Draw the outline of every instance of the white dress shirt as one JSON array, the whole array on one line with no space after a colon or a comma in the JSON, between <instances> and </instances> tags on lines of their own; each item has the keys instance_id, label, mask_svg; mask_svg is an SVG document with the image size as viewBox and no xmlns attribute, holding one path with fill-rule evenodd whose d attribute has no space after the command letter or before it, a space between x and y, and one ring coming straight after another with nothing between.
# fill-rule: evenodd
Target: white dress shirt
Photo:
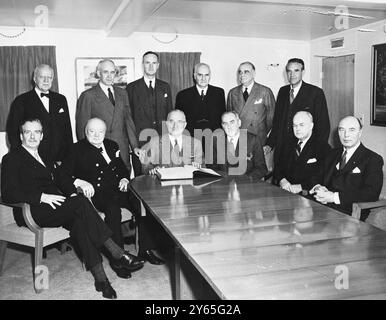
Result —
<instances>
[{"instance_id":1,"label":"white dress shirt","mask_svg":"<svg viewBox=\"0 0 386 320\"><path fill-rule=\"evenodd\" d=\"M49 111L49 98L45 96L43 97L41 97L41 93L43 93L39 88L35 87L35 91L37 94L42 103L47 111L48 113Z\"/></svg>"},{"instance_id":2,"label":"white dress shirt","mask_svg":"<svg viewBox=\"0 0 386 320\"><path fill-rule=\"evenodd\" d=\"M102 90L109 99L108 89L109 87L111 91L114 98L115 100L115 96L113 86L107 86L104 84L100 82L99 81L99 86L100 86Z\"/></svg>"},{"instance_id":3,"label":"white dress shirt","mask_svg":"<svg viewBox=\"0 0 386 320\"><path fill-rule=\"evenodd\" d=\"M293 89L294 90L293 95L294 93L294 97L295 99L302 85L302 81L295 87L290 86L292 90Z\"/></svg>"}]
</instances>

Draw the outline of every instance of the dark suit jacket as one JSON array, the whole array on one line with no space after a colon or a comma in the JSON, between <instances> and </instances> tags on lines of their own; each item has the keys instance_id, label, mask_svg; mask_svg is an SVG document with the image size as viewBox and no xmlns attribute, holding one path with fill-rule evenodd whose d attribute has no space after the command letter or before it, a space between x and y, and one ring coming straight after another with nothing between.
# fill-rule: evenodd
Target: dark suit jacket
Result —
<instances>
[{"instance_id":1,"label":"dark suit jacket","mask_svg":"<svg viewBox=\"0 0 386 320\"><path fill-rule=\"evenodd\" d=\"M221 88L209 85L203 102L196 86L190 87L177 93L175 108L182 110L185 114L187 122L187 129L193 137L194 134L194 129L203 129L208 128L213 131L218 128L221 128L221 117L225 110L225 94L223 89ZM201 121L204 119L209 121Z\"/></svg>"},{"instance_id":2,"label":"dark suit jacket","mask_svg":"<svg viewBox=\"0 0 386 320\"><path fill-rule=\"evenodd\" d=\"M228 154L228 145L226 136L225 134L225 139L221 139L217 136L214 137L213 156L213 165L206 165L214 170L223 171L230 175L246 175L256 179L262 179L268 172L265 161L262 145L256 135L251 134L248 132L246 136L247 140L247 145L246 143L247 151L240 151L240 138L241 140L244 134L240 133L240 137L235 150L235 158L246 156L246 159L241 159L242 161L246 161L246 166L243 166L231 159L232 155ZM229 169L233 167L234 171L239 166L238 172L234 174L230 174ZM221 156L226 156L222 160ZM220 158L218 158L219 153L221 154Z\"/></svg>"},{"instance_id":3,"label":"dark suit jacket","mask_svg":"<svg viewBox=\"0 0 386 320\"><path fill-rule=\"evenodd\" d=\"M128 169L130 169L130 160L129 155L130 149L135 149L138 145L136 134L136 129L132 117L127 94L124 89L114 86L115 108L98 84L82 93L78 100L76 114L76 129L78 140L85 138L85 125L90 118L96 117L105 121L107 128L106 137L117 142L121 151L123 160Z\"/></svg>"},{"instance_id":4,"label":"dark suit jacket","mask_svg":"<svg viewBox=\"0 0 386 320\"><path fill-rule=\"evenodd\" d=\"M307 111L312 114L314 124L313 133L317 139L328 141L330 130L330 125L326 100L323 90L318 87L314 86L303 81L301 87L292 104L289 103L290 85L288 85L281 87L278 93L272 129L266 144L275 149L275 162L277 162L280 157L281 147L285 145L288 140L294 139L292 124L293 116L299 111Z\"/></svg>"},{"instance_id":5,"label":"dark suit jacket","mask_svg":"<svg viewBox=\"0 0 386 320\"><path fill-rule=\"evenodd\" d=\"M108 164L98 149L89 143L87 139L83 139L73 145L72 149L68 155L64 160L61 166L57 169L63 180L67 177L71 177L72 182L78 178L87 181L93 185L95 193L93 198L108 197L113 192L118 191L119 181L123 178L130 180L130 174L122 160L120 154L120 150L118 144L112 140L106 139L104 141L104 145L111 162Z\"/></svg>"},{"instance_id":6,"label":"dark suit jacket","mask_svg":"<svg viewBox=\"0 0 386 320\"><path fill-rule=\"evenodd\" d=\"M296 151L297 139L285 146L275 170L275 177L278 182L284 178L288 180L292 184L301 184L303 190L309 190L313 187L310 180L312 176L318 173L323 162L326 156L331 150L331 148L327 142L322 140L318 140L313 134L303 148L299 156L297 156Z\"/></svg>"},{"instance_id":7,"label":"dark suit jacket","mask_svg":"<svg viewBox=\"0 0 386 320\"><path fill-rule=\"evenodd\" d=\"M49 157L54 161L61 161L67 153L73 143L72 131L71 126L68 107L66 97L58 93L50 91L49 106L49 114L34 89L16 97L11 106L7 122L7 136L12 150L21 145L19 127L22 121L27 118L37 118L42 122L43 130L43 139L40 144L39 149L39 154L45 158Z\"/></svg>"},{"instance_id":8,"label":"dark suit jacket","mask_svg":"<svg viewBox=\"0 0 386 320\"><path fill-rule=\"evenodd\" d=\"M63 194L67 196L76 193L76 189L70 180L62 180L55 175L53 169L53 162L41 155L43 161L45 166L40 163L21 146L19 146L4 156L2 160L1 181L1 187L2 199L7 202L12 203L25 202L31 204L31 211L32 215L41 215L51 210L49 205L40 202L41 195L42 193L62 195Z\"/></svg>"},{"instance_id":9,"label":"dark suit jacket","mask_svg":"<svg viewBox=\"0 0 386 320\"><path fill-rule=\"evenodd\" d=\"M136 137L139 138L139 134L143 129L150 128L155 129L160 136L162 133L162 121L166 121L167 115L172 109L171 90L168 83L158 79L155 80L155 110L152 105L149 93L149 89L146 84L143 77L128 84L126 88L131 109L131 113L136 127ZM144 141L138 143L143 146Z\"/></svg>"},{"instance_id":10,"label":"dark suit jacket","mask_svg":"<svg viewBox=\"0 0 386 320\"><path fill-rule=\"evenodd\" d=\"M246 129L251 133L258 136L262 145L264 146L266 141L267 135L271 129L275 108L275 99L271 89L255 82L253 86L250 94L246 102L244 102L242 88L242 84L230 90L228 94L227 105L227 110L231 111L235 111L238 113L242 123L242 128Z\"/></svg>"},{"instance_id":11,"label":"dark suit jacket","mask_svg":"<svg viewBox=\"0 0 386 320\"><path fill-rule=\"evenodd\" d=\"M340 161L343 152L342 148L333 149L330 154L326 157L325 161L318 176L312 177L312 185L321 184L325 186L331 191L339 193L340 205L335 207L340 210L346 213L352 213L352 202L369 202L378 200L383 184L383 160L381 156L363 146L361 143L342 170L337 170L336 166Z\"/></svg>"}]
</instances>

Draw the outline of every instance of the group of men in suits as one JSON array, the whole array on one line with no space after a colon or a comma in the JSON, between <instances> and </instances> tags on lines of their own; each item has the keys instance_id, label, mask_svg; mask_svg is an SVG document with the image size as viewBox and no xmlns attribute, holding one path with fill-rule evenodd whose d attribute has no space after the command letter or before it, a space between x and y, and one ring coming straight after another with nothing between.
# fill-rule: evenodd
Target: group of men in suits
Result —
<instances>
[{"instance_id":1,"label":"group of men in suits","mask_svg":"<svg viewBox=\"0 0 386 320\"><path fill-rule=\"evenodd\" d=\"M230 90L226 104L224 89L210 85L211 71L209 65L201 62L194 67L195 85L179 92L173 109L169 84L156 78L159 62L158 53L148 51L142 57L144 76L127 85L126 91L114 85L115 66L112 60L101 60L97 67L98 84L82 93L77 102L76 115L76 133L79 140L74 146L66 97L50 90L54 75L51 66L39 65L34 72L35 88L15 99L11 107L6 128L12 151L4 158L2 174L2 192L5 201L28 202L37 206L32 213L41 226L67 225L82 248L82 253L96 280L96 289L108 298L115 298L116 294L101 269L97 253L88 254L89 247L100 248L100 243L93 242L96 233L108 240L106 246L111 254L110 264L120 278L131 278L131 272L140 269L145 261L155 264L165 263L151 250L156 247L150 224L145 217L136 216L139 227L139 257L135 256L123 250L123 235L120 227L121 207L131 208L132 203L127 194L131 167L130 152L135 174L154 174L158 167L191 164L198 167L205 165L235 175L245 174L261 181L268 172L264 156L274 150L274 167L273 182L289 192L305 194L348 214L353 201L372 201L378 197L382 186L383 158L361 145L362 124L355 117L346 117L339 123L339 135L343 148L331 151L327 141L330 129L326 100L322 90L301 80L305 70L303 60L296 58L288 60L286 68L289 84L280 88L276 103L271 89L254 81L256 69L250 61L239 64L238 73L240 85ZM76 200L69 211L78 212L82 206L82 217L87 216L93 229L87 224L79 226L78 215L74 213L67 220L58 215L58 220L48 222L46 213L65 205ZM202 135L195 139L195 130L207 130L211 132L202 149ZM67 197L75 194L77 188L92 202L94 209L81 196ZM96 209L105 213L105 225L94 215ZM144 129L151 129L153 134L142 136ZM30 187L36 191L32 198L28 196ZM31 181L23 186L23 176ZM30 163L25 168L21 168L23 162ZM88 237L80 236L83 231Z\"/></svg>"}]
</instances>

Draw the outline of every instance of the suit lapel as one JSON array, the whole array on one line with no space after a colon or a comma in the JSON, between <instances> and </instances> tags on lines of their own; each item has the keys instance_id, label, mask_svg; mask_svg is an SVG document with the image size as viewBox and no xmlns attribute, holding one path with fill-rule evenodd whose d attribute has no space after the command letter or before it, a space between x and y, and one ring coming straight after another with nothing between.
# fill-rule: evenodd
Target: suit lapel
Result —
<instances>
[{"instance_id":1,"label":"suit lapel","mask_svg":"<svg viewBox=\"0 0 386 320\"><path fill-rule=\"evenodd\" d=\"M365 150L362 144L360 144L348 161L342 170L338 170L338 175L341 175L351 171L357 166L357 164Z\"/></svg>"},{"instance_id":2,"label":"suit lapel","mask_svg":"<svg viewBox=\"0 0 386 320\"><path fill-rule=\"evenodd\" d=\"M150 109L149 92L148 93L149 88L148 88L144 79L145 78L141 78L138 84L138 95L137 97L140 102L141 107L146 114L149 120L153 118L153 110ZM156 79L155 87L156 97L159 91L159 82L158 84Z\"/></svg>"},{"instance_id":3,"label":"suit lapel","mask_svg":"<svg viewBox=\"0 0 386 320\"><path fill-rule=\"evenodd\" d=\"M307 93L307 82L306 84L303 80L302 83L302 84L291 106L293 107L291 108L295 108L299 106L302 107L307 107L301 105L304 100L304 98L303 98ZM289 96L290 88L289 86L288 94L288 98L287 100L289 105Z\"/></svg>"},{"instance_id":4,"label":"suit lapel","mask_svg":"<svg viewBox=\"0 0 386 320\"><path fill-rule=\"evenodd\" d=\"M49 114L42 102L38 96L34 88L31 92L31 97L32 101L31 102L31 106L35 106L36 108L37 113L41 115L44 118L41 120L48 121L49 119Z\"/></svg>"},{"instance_id":5,"label":"suit lapel","mask_svg":"<svg viewBox=\"0 0 386 320\"><path fill-rule=\"evenodd\" d=\"M253 105L255 100L259 93L259 91L258 86L256 82L254 82L250 93L247 100L241 109L239 114L241 117L242 113L247 112L250 108L251 105ZM242 89L240 89L241 98L244 103L243 92L242 94Z\"/></svg>"}]
</instances>

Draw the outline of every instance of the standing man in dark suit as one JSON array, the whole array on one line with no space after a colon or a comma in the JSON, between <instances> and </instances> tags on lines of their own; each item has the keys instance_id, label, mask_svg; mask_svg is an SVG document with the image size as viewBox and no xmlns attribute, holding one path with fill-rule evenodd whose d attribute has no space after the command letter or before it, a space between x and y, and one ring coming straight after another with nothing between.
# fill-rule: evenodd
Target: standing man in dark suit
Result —
<instances>
[{"instance_id":1,"label":"standing man in dark suit","mask_svg":"<svg viewBox=\"0 0 386 320\"><path fill-rule=\"evenodd\" d=\"M275 110L275 99L271 89L254 81L255 75L255 66L250 62L242 62L238 69L238 77L241 84L229 91L227 102L227 110L237 112L241 120L241 128L247 129L250 134L256 135L263 147L266 143L267 135L271 129Z\"/></svg>"},{"instance_id":2,"label":"standing man in dark suit","mask_svg":"<svg viewBox=\"0 0 386 320\"><path fill-rule=\"evenodd\" d=\"M56 92L50 91L54 76L54 71L49 65L41 64L35 68L33 79L36 87L30 91L16 97L11 106L8 118L6 129L11 150L20 147L20 140L19 129L21 122L27 118L38 118L45 129L45 135L39 146L39 151L44 157L48 157L56 163L60 163L69 150L73 142L72 131L67 102L66 97Z\"/></svg>"},{"instance_id":3,"label":"standing man in dark suit","mask_svg":"<svg viewBox=\"0 0 386 320\"><path fill-rule=\"evenodd\" d=\"M298 111L293 118L293 130L296 140L286 145L275 169L275 177L281 188L293 193L299 193L310 190L312 186L310 180L312 176L318 173L324 159L331 149L328 143L323 140L317 139L313 133L313 129L314 125L312 115L307 111Z\"/></svg>"},{"instance_id":4,"label":"standing man in dark suit","mask_svg":"<svg viewBox=\"0 0 386 320\"><path fill-rule=\"evenodd\" d=\"M328 141L330 130L330 125L326 99L323 90L317 87L307 83L302 80L304 72L304 62L302 59L294 58L288 61L286 67L287 78L290 84L280 88L277 99L272 129L264 149L265 153L267 153L274 149L274 162L276 165L282 151L282 147L294 139L292 127L292 119L296 112L301 111L307 111L312 114L314 124L313 133L317 139Z\"/></svg>"},{"instance_id":5,"label":"standing man in dark suit","mask_svg":"<svg viewBox=\"0 0 386 320\"><path fill-rule=\"evenodd\" d=\"M76 196L76 189L71 180L61 178L55 174L53 162L38 153L38 147L44 136L43 128L39 119L26 119L21 123L20 134L22 145L12 150L3 157L1 175L2 196L3 200L12 203L26 202L30 204L32 217L40 227L58 227L62 226L69 230L71 237L79 247L84 262L95 278L95 287L97 291L102 293L105 298L115 299L117 295L106 276L102 263L102 258L99 252L103 246L109 251L115 264L128 272L139 270L144 265L135 260L111 239L112 232L103 221L87 199L81 195Z\"/></svg>"},{"instance_id":6,"label":"standing man in dark suit","mask_svg":"<svg viewBox=\"0 0 386 320\"><path fill-rule=\"evenodd\" d=\"M225 94L223 89L215 86L209 85L211 74L209 65L202 63L197 63L194 68L194 72L195 86L183 90L177 93L175 107L185 113L187 124L187 129L190 133L191 136L194 136L194 129L199 129L203 130L207 128L213 131L218 128L221 128L221 116L225 111Z\"/></svg>"},{"instance_id":7,"label":"standing man in dark suit","mask_svg":"<svg viewBox=\"0 0 386 320\"><path fill-rule=\"evenodd\" d=\"M127 95L123 89L113 85L116 72L114 62L110 60L103 60L98 63L97 70L97 75L100 79L97 85L83 92L79 98L77 103L76 118L76 129L78 140L85 138L85 127L88 120L95 117L102 119L107 125L106 137L117 142L121 151L123 160L127 168L131 170L130 159L130 151L138 152L138 144L136 134L136 128L133 121Z\"/></svg>"},{"instance_id":8,"label":"standing man in dark suit","mask_svg":"<svg viewBox=\"0 0 386 320\"><path fill-rule=\"evenodd\" d=\"M167 115L172 109L172 101L170 85L166 82L156 78L156 73L159 67L159 57L157 53L149 51L144 54L142 63L143 65L144 76L141 78L128 84L126 88L131 109L131 113L136 127L136 137L139 142L139 146L143 145L148 141L141 141L140 136L141 131L145 129L154 129L160 136L162 133L162 121L166 121ZM140 176L141 172L141 163L137 157L133 157L133 163L135 174Z\"/></svg>"},{"instance_id":9,"label":"standing man in dark suit","mask_svg":"<svg viewBox=\"0 0 386 320\"><path fill-rule=\"evenodd\" d=\"M62 164L58 169L60 175L71 180L75 186L80 188L86 197L90 198L96 208L105 214L105 222L112 232L112 239L123 249L124 245L121 227L121 206L130 209L128 201L127 194L130 174L122 160L119 147L117 143L109 139L105 139L106 129L106 125L103 120L96 118L92 118L87 122L85 130L86 138L79 141L74 145ZM122 269L112 261L111 266L120 278L130 278L131 274L126 269ZM137 257L132 256L133 259L138 260Z\"/></svg>"},{"instance_id":10,"label":"standing man in dark suit","mask_svg":"<svg viewBox=\"0 0 386 320\"><path fill-rule=\"evenodd\" d=\"M336 148L327 156L319 174L312 179L314 185L309 194L314 194L315 199L320 202L328 205L344 213L348 214L352 214L352 204L355 202L369 202L378 200L383 184L383 160L381 156L363 146L360 140L362 133L362 125L359 119L349 116L342 119L338 126L339 139L342 144L343 148ZM365 221L368 216L369 212L362 213L360 220Z\"/></svg>"},{"instance_id":11,"label":"standing man in dark suit","mask_svg":"<svg viewBox=\"0 0 386 320\"><path fill-rule=\"evenodd\" d=\"M226 136L223 140L217 135L214 137L214 156L213 160L215 164L211 166L207 165L208 167L225 172L229 175L246 175L257 180L262 179L267 173L267 169L265 161L263 149L259 139L254 135L246 131L246 129L240 130L241 122L237 113L233 111L227 111L222 116L222 126Z\"/></svg>"}]
</instances>

